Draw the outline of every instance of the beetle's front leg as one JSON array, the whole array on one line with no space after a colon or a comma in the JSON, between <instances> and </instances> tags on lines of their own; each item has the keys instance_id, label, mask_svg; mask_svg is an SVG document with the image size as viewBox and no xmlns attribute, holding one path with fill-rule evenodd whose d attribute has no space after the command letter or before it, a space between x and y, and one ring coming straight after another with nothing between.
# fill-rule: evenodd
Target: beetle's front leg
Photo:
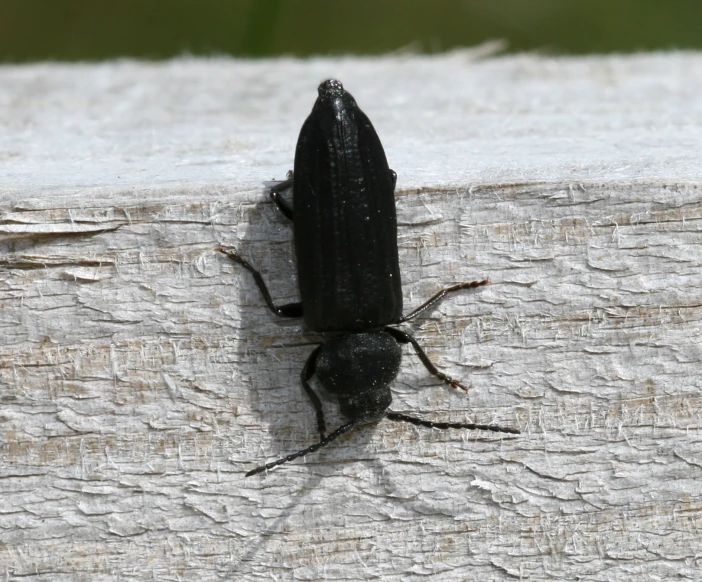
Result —
<instances>
[{"instance_id":1,"label":"beetle's front leg","mask_svg":"<svg viewBox=\"0 0 702 582\"><path fill-rule=\"evenodd\" d=\"M451 377L438 370L418 343L412 336L398 329L390 327L386 327L383 329L400 343L405 344L411 344L424 366L431 374L444 382L454 388L459 388L467 392L468 387Z\"/></svg>"},{"instance_id":2,"label":"beetle's front leg","mask_svg":"<svg viewBox=\"0 0 702 582\"><path fill-rule=\"evenodd\" d=\"M315 409L318 428L320 439L324 439L326 434L326 427L324 417L322 404L319 398L310 385L309 381L315 373L316 369L316 362L323 345L319 345L310 355L303 368L301 375L301 380L303 387Z\"/></svg>"},{"instance_id":3,"label":"beetle's front leg","mask_svg":"<svg viewBox=\"0 0 702 582\"><path fill-rule=\"evenodd\" d=\"M238 254L235 249L226 249L220 245L217 250L226 255L235 262L239 264L249 271L253 276L257 286L262 294L267 305L272 312L278 316L293 318L302 317L303 314L302 303L293 303L284 305L279 307L275 305L260 272Z\"/></svg>"}]
</instances>

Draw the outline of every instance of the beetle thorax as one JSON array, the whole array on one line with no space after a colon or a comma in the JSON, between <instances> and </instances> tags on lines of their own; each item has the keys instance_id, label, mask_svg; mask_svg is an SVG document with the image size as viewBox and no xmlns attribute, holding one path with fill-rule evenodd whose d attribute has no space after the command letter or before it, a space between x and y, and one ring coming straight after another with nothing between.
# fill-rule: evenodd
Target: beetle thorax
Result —
<instances>
[{"instance_id":1,"label":"beetle thorax","mask_svg":"<svg viewBox=\"0 0 702 582\"><path fill-rule=\"evenodd\" d=\"M402 351L400 346L394 338L384 331L361 333L351 333L324 343L316 364L316 374L325 389L339 397L341 412L349 418L359 420L375 420L381 418L392 401L389 386L399 373Z\"/></svg>"}]
</instances>

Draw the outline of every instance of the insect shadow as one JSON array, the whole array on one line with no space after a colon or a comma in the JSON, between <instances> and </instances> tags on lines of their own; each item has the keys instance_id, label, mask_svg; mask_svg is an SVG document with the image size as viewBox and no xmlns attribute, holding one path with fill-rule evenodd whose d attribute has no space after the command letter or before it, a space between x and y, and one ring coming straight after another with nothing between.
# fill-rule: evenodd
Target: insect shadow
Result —
<instances>
[{"instance_id":1,"label":"insect shadow","mask_svg":"<svg viewBox=\"0 0 702 582\"><path fill-rule=\"evenodd\" d=\"M243 269L218 253L225 268L220 275L238 290L228 297L238 308L235 334L239 340L239 373L241 380L236 390L247 391L245 400L258 424L270 434L274 454L279 447L281 452L291 447L316 438L315 416L300 384L299 375L302 364L309 353L320 342L320 335L306 330L302 320L274 317L267 307L253 278ZM239 238L223 237L227 244L234 244L244 259L258 265L274 289L275 301L295 301L299 295L292 239L292 226L281 218L278 211L268 198L271 182L265 182L254 203L245 207L239 225ZM331 397L325 395L325 402L331 406Z\"/></svg>"}]
</instances>

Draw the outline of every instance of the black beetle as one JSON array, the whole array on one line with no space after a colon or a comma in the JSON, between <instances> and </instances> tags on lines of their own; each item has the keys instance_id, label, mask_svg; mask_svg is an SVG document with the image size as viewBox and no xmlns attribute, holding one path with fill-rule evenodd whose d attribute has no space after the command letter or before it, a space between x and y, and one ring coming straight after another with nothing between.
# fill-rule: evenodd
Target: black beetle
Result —
<instances>
[{"instance_id":1,"label":"black beetle","mask_svg":"<svg viewBox=\"0 0 702 582\"><path fill-rule=\"evenodd\" d=\"M320 441L310 447L249 471L245 476L251 476L318 450L357 426L386 418L432 428L478 429L518 435L519 430L490 425L428 421L387 410L392 400L389 386L399 373L403 344L411 344L419 358L430 373L453 387L466 388L436 368L413 337L390 325L406 322L433 306L449 293L486 284L487 280L462 283L443 289L407 315L402 315L403 304L397 245L397 226L394 193L396 174L389 168L382 145L370 121L338 80L327 80L319 86L317 100L299 135L292 175L271 189L270 195L282 214L293 221L301 302L279 306L275 305L260 273L232 249L219 249L252 274L269 308L280 317L304 317L307 328L320 332L336 332L337 336L319 345L309 357L301 373L302 384L316 411ZM315 374L325 389L338 397L341 412L350 421L327 435L321 401L308 382ZM280 194L292 186L293 192L292 206Z\"/></svg>"}]
</instances>

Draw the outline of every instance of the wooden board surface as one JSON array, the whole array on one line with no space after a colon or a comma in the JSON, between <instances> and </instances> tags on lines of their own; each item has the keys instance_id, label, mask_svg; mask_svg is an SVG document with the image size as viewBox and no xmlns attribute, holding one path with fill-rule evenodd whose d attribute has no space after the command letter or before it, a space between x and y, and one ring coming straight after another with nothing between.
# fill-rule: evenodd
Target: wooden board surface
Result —
<instances>
[{"instance_id":1,"label":"wooden board surface","mask_svg":"<svg viewBox=\"0 0 702 582\"><path fill-rule=\"evenodd\" d=\"M702 54L682 53L582 58L525 55L482 59L478 49L439 56L255 61L183 59L162 63L44 64L0 67L0 571L9 580L546 580L699 580L702 545L702 452L700 380L702 316L700 152L702 148ZM491 286L447 300L421 320L408 326L441 369L470 383L468 395L436 383L408 350L394 390L393 409L437 420L493 422L522 429L518 438L475 432L423 430L387 421L349 435L324 451L261 476L244 479L245 471L314 442L315 418L299 384L299 371L319 337L303 330L299 322L273 319L249 276L215 251L218 243L234 245L263 272L278 303L297 299L290 228L266 197L265 181L283 178L292 164L297 132L315 100L317 83L330 75L341 79L374 123L398 177L399 245L407 310L446 284L488 276ZM330 426L341 422L332 397L326 398Z\"/></svg>"}]
</instances>

